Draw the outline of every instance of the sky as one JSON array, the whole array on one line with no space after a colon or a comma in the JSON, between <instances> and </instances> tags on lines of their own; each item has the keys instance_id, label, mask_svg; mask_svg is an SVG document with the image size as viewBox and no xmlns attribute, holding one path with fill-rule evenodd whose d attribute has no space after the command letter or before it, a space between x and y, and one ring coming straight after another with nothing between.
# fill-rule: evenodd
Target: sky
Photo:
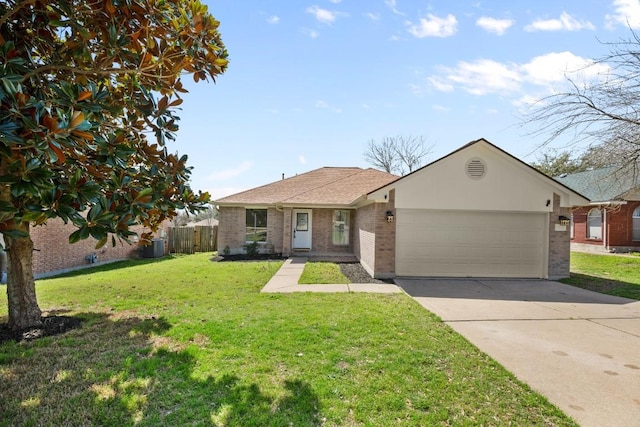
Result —
<instances>
[{"instance_id":1,"label":"sky","mask_svg":"<svg viewBox=\"0 0 640 427\"><path fill-rule=\"evenodd\" d=\"M189 156L189 165L193 167L191 185L194 190L208 191L215 199L325 166L370 167L363 155L368 141L400 135L422 137L433 147L427 161L433 161L474 140L484 138L528 163L541 156L544 134L534 134L538 126L524 120L533 102L566 87L566 77L592 79L602 68L585 66L610 51L606 43L631 37L631 28L640 30L640 0L513 0L509 1L385 0L203 0L220 24L220 33L229 53L229 69L214 83L193 83L188 77L177 140L167 148ZM566 148L570 140L558 140L551 148ZM575 152L581 147L569 146Z\"/></svg>"}]
</instances>

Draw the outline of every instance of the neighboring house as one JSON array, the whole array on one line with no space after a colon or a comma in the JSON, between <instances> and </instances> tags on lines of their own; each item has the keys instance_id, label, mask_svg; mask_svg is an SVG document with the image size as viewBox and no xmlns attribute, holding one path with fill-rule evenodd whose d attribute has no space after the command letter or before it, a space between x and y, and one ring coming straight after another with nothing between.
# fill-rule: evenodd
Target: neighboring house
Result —
<instances>
[{"instance_id":1,"label":"neighboring house","mask_svg":"<svg viewBox=\"0 0 640 427\"><path fill-rule=\"evenodd\" d=\"M463 277L518 277L554 279L569 276L569 232L563 217L569 218L571 207L588 204L589 200L562 184L548 177L485 140L481 139L470 143L442 158L404 177L398 177L372 169L348 168L322 168L217 200L219 211L219 249L240 254L248 242L257 241L262 249L289 256L301 255L353 254L372 276L379 278L402 276Z\"/></svg>"},{"instance_id":2,"label":"neighboring house","mask_svg":"<svg viewBox=\"0 0 640 427\"><path fill-rule=\"evenodd\" d=\"M111 262L140 256L141 248L137 243L130 244L122 243L116 239L116 247L112 246L110 241L99 249L95 248L97 240L91 238L85 239L73 244L69 244L69 235L77 229L71 222L65 224L59 217L47 221L46 225L31 226L31 238L34 244L33 263L33 270L36 278L45 277L90 266L96 264ZM157 234L166 236L166 231L169 221L167 221ZM139 234L145 230L140 226L131 229Z\"/></svg>"},{"instance_id":3,"label":"neighboring house","mask_svg":"<svg viewBox=\"0 0 640 427\"><path fill-rule=\"evenodd\" d=\"M637 170L633 167L626 168L612 167L598 169L562 176L555 179L589 198L591 203L573 209L570 228L572 249L587 251L604 252L621 252L636 251L640 249L640 181Z\"/></svg>"},{"instance_id":4,"label":"neighboring house","mask_svg":"<svg viewBox=\"0 0 640 427\"><path fill-rule=\"evenodd\" d=\"M218 226L218 220L214 218L209 218L194 222L190 222L185 225L186 227L207 226L211 226L213 227Z\"/></svg>"}]
</instances>

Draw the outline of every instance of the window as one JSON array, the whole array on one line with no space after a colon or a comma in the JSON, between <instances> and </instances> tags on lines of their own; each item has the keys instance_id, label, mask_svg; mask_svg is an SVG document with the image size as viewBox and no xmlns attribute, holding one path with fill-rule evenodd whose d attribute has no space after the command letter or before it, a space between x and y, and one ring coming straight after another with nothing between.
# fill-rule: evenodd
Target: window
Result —
<instances>
[{"instance_id":1,"label":"window","mask_svg":"<svg viewBox=\"0 0 640 427\"><path fill-rule=\"evenodd\" d=\"M633 211L632 218L632 240L636 241L640 241L640 206Z\"/></svg>"},{"instance_id":2,"label":"window","mask_svg":"<svg viewBox=\"0 0 640 427\"><path fill-rule=\"evenodd\" d=\"M587 222L587 238L592 239L602 239L602 213L599 208L595 208L588 211Z\"/></svg>"},{"instance_id":3,"label":"window","mask_svg":"<svg viewBox=\"0 0 640 427\"><path fill-rule=\"evenodd\" d=\"M248 242L266 242L267 238L267 209L246 209L246 235L245 240Z\"/></svg>"},{"instance_id":4,"label":"window","mask_svg":"<svg viewBox=\"0 0 640 427\"><path fill-rule=\"evenodd\" d=\"M334 245L349 245L349 228L350 212L346 210L335 210L333 215L332 240Z\"/></svg>"}]
</instances>

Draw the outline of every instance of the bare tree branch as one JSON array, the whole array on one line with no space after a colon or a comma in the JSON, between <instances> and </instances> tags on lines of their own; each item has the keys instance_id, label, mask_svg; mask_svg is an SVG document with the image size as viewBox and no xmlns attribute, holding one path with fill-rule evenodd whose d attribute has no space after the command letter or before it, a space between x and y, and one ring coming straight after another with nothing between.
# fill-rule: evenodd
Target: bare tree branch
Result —
<instances>
[{"instance_id":1,"label":"bare tree branch","mask_svg":"<svg viewBox=\"0 0 640 427\"><path fill-rule=\"evenodd\" d=\"M575 79L566 78L570 86L566 91L554 94L540 100L532 107L532 111L525 119L526 123L539 126L532 134L545 136L544 146L561 137L567 137L575 144L581 143L589 147L589 153L600 158L600 163L623 165L638 161L640 157L640 37L631 29L631 38L604 44L610 47L610 52L601 58L595 60L581 71L596 71L595 78L578 84Z\"/></svg>"},{"instance_id":2,"label":"bare tree branch","mask_svg":"<svg viewBox=\"0 0 640 427\"><path fill-rule=\"evenodd\" d=\"M404 175L412 172L424 165L427 155L433 151L433 144L427 145L424 136L407 136L399 135L394 137L386 137L378 142L374 140L370 140L367 145L364 155L365 160L374 167L384 170L389 173Z\"/></svg>"}]
</instances>

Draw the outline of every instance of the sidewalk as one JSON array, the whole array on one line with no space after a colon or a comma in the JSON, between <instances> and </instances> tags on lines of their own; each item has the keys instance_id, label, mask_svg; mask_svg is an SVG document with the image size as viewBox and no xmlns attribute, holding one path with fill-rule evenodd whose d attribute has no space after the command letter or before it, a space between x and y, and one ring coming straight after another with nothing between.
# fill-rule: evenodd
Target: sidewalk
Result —
<instances>
[{"instance_id":1,"label":"sidewalk","mask_svg":"<svg viewBox=\"0 0 640 427\"><path fill-rule=\"evenodd\" d=\"M286 260L282 266L260 292L265 293L282 293L305 292L334 293L360 292L377 293L399 293L403 292L398 286L390 284L367 284L363 283L339 284L319 284L299 285L298 281L304 269L307 258L301 257L294 257Z\"/></svg>"}]
</instances>

